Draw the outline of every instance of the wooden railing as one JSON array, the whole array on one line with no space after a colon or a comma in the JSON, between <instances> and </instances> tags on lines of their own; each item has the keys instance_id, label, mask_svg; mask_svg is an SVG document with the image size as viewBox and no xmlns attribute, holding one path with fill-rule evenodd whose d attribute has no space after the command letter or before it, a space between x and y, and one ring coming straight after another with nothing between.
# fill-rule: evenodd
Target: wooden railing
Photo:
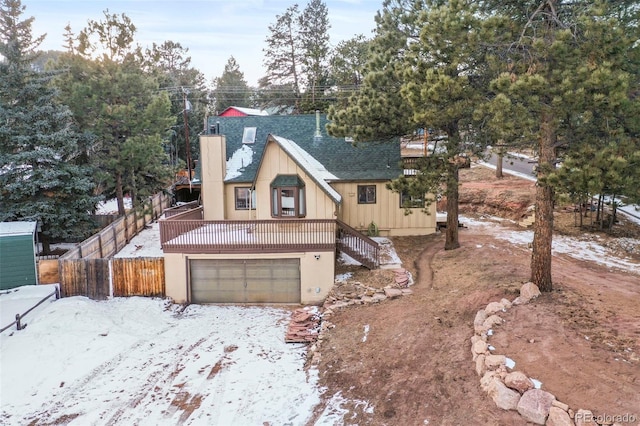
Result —
<instances>
[{"instance_id":1,"label":"wooden railing","mask_svg":"<svg viewBox=\"0 0 640 426\"><path fill-rule=\"evenodd\" d=\"M377 242L341 221L336 220L337 226L337 237L336 241L338 250L339 250L352 257L366 267L370 269L375 269L379 267L379 246Z\"/></svg>"},{"instance_id":2,"label":"wooden railing","mask_svg":"<svg viewBox=\"0 0 640 426\"><path fill-rule=\"evenodd\" d=\"M279 252L309 250L331 251L335 250L336 238L336 220L324 219L253 220L249 221L235 220L209 221L186 219L186 213L160 221L160 236L162 248L165 253L238 253Z\"/></svg>"},{"instance_id":3,"label":"wooden railing","mask_svg":"<svg viewBox=\"0 0 640 426\"><path fill-rule=\"evenodd\" d=\"M164 214L165 218L173 217L174 216L199 207L199 201L193 201L188 203L181 205L169 208L164 210Z\"/></svg>"}]
</instances>

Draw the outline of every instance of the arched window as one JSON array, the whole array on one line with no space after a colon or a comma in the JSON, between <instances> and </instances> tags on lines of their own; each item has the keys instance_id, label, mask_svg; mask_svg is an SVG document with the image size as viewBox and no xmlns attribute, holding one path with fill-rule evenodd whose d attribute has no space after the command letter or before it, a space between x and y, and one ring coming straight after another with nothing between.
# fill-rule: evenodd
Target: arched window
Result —
<instances>
[{"instance_id":1,"label":"arched window","mask_svg":"<svg viewBox=\"0 0 640 426\"><path fill-rule=\"evenodd\" d=\"M303 181L296 175L279 175L270 183L271 191L272 217L287 218L297 218L306 216L305 185Z\"/></svg>"}]
</instances>

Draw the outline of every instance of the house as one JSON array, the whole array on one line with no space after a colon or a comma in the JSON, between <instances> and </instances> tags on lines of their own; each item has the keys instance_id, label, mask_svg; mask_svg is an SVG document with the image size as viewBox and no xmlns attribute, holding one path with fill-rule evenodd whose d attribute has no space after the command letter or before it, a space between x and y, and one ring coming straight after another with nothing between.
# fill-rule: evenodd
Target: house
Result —
<instances>
[{"instance_id":1,"label":"house","mask_svg":"<svg viewBox=\"0 0 640 426\"><path fill-rule=\"evenodd\" d=\"M33 285L37 284L36 256L36 248L35 241L37 229L37 222L33 221L26 222L0 222L0 290L4 290L26 285Z\"/></svg>"},{"instance_id":2,"label":"house","mask_svg":"<svg viewBox=\"0 0 640 426\"><path fill-rule=\"evenodd\" d=\"M267 111L251 108L232 106L230 106L221 112L218 116L225 117L233 117L256 116L264 116L269 115Z\"/></svg>"},{"instance_id":3,"label":"house","mask_svg":"<svg viewBox=\"0 0 640 426\"><path fill-rule=\"evenodd\" d=\"M177 302L280 303L320 304L333 286L337 251L345 252L371 269L379 265L377 243L365 234L372 232L382 236L425 235L436 231L435 206L430 207L431 215L423 214L424 200L417 200L413 214L405 215L402 196L387 189L385 183L403 174L399 143L364 143L356 145L346 139L329 137L325 129L327 117L318 115L216 117L211 133L200 136L201 206L160 221L161 241L165 259L166 293Z\"/></svg>"}]
</instances>

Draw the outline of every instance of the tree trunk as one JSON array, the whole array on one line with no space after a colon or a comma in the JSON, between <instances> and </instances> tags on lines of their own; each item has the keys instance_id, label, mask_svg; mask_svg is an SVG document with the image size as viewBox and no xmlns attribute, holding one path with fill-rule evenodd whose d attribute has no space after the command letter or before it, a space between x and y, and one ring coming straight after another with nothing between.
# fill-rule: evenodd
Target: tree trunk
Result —
<instances>
[{"instance_id":1,"label":"tree trunk","mask_svg":"<svg viewBox=\"0 0 640 426\"><path fill-rule=\"evenodd\" d=\"M555 146L556 135L552 124L553 118L549 113L543 115L541 127L541 134L539 145L538 181L536 187L535 214L533 248L531 263L531 280L542 292L548 292L552 290L551 264L552 260L551 250L552 246L553 216L553 206L554 190L548 183L540 181L553 169L555 158Z\"/></svg>"},{"instance_id":2,"label":"tree trunk","mask_svg":"<svg viewBox=\"0 0 640 426\"><path fill-rule=\"evenodd\" d=\"M503 178L503 153L500 149L497 154L496 169L496 175L495 173L496 178Z\"/></svg>"},{"instance_id":3,"label":"tree trunk","mask_svg":"<svg viewBox=\"0 0 640 426\"><path fill-rule=\"evenodd\" d=\"M122 174L119 172L117 172L115 177L116 177L115 188L118 210L118 215L125 215L126 212L124 204L124 198L123 187Z\"/></svg>"},{"instance_id":4,"label":"tree trunk","mask_svg":"<svg viewBox=\"0 0 640 426\"><path fill-rule=\"evenodd\" d=\"M445 250L452 250L460 247L458 235L458 229L459 215L458 211L459 193L459 168L457 164L449 164L449 174L447 182L446 194L447 200L447 221L445 245Z\"/></svg>"},{"instance_id":5,"label":"tree trunk","mask_svg":"<svg viewBox=\"0 0 640 426\"><path fill-rule=\"evenodd\" d=\"M51 254L51 251L50 238L48 234L45 229L45 226L42 226L42 230L40 234L40 242L42 245L42 249L41 254L43 255L47 255Z\"/></svg>"}]
</instances>

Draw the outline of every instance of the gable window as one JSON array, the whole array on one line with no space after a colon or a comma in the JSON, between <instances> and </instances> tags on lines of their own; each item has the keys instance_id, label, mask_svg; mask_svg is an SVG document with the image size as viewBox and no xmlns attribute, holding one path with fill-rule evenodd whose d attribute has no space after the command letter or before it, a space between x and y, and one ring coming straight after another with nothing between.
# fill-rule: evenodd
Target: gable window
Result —
<instances>
[{"instance_id":1,"label":"gable window","mask_svg":"<svg viewBox=\"0 0 640 426\"><path fill-rule=\"evenodd\" d=\"M293 218L306 216L305 183L296 175L277 175L270 185L272 194L271 198L272 210L272 217Z\"/></svg>"},{"instance_id":2,"label":"gable window","mask_svg":"<svg viewBox=\"0 0 640 426\"><path fill-rule=\"evenodd\" d=\"M243 131L242 143L245 144L253 144L255 141L257 128L255 127L245 127Z\"/></svg>"},{"instance_id":3,"label":"gable window","mask_svg":"<svg viewBox=\"0 0 640 426\"><path fill-rule=\"evenodd\" d=\"M249 187L235 187L235 210L256 210L256 195L255 191L251 191Z\"/></svg>"},{"instance_id":4,"label":"gable window","mask_svg":"<svg viewBox=\"0 0 640 426\"><path fill-rule=\"evenodd\" d=\"M357 188L358 200L358 204L376 204L376 185L358 185Z\"/></svg>"},{"instance_id":5,"label":"gable window","mask_svg":"<svg viewBox=\"0 0 640 426\"><path fill-rule=\"evenodd\" d=\"M416 197L412 196L405 192L400 192L400 208L424 208L425 204L423 197Z\"/></svg>"}]
</instances>

